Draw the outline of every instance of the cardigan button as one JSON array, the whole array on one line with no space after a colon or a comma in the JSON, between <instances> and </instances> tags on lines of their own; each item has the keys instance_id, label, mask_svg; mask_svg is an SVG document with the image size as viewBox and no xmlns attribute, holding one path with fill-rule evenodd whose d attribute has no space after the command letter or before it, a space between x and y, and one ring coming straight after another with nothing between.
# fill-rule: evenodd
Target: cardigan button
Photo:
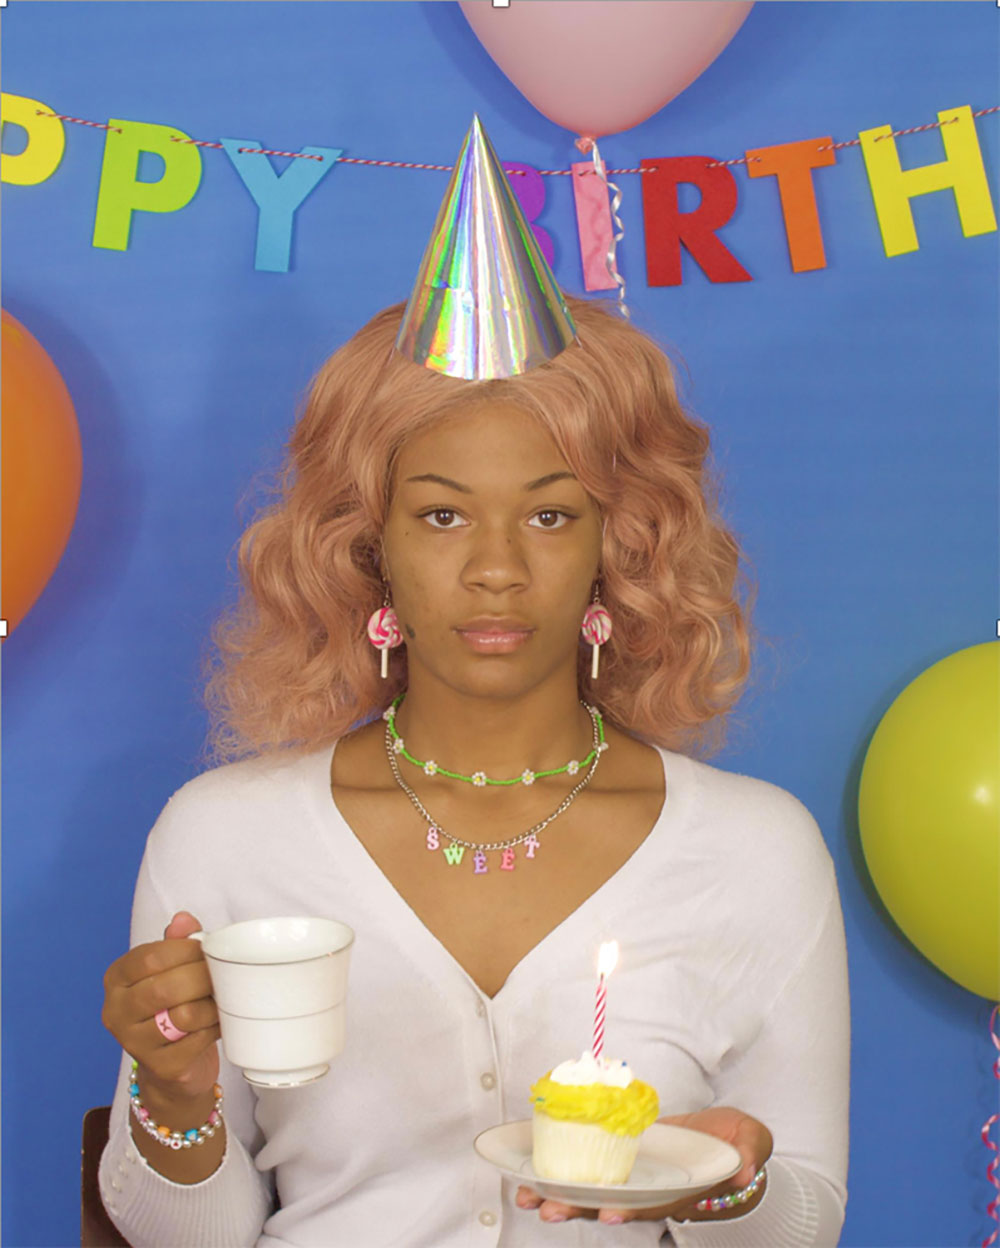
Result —
<instances>
[{"instance_id":1,"label":"cardigan button","mask_svg":"<svg viewBox=\"0 0 1000 1248\"><path fill-rule=\"evenodd\" d=\"M483 1088L489 1091L496 1087L496 1077L490 1072L486 1072L481 1077L480 1081Z\"/></svg>"},{"instance_id":2,"label":"cardigan button","mask_svg":"<svg viewBox=\"0 0 1000 1248\"><path fill-rule=\"evenodd\" d=\"M477 1000L476 1005L476 1012L477 1016L481 1017L485 1016L486 1012L486 1008L484 1004L481 1000Z\"/></svg>"},{"instance_id":3,"label":"cardigan button","mask_svg":"<svg viewBox=\"0 0 1000 1248\"><path fill-rule=\"evenodd\" d=\"M479 1220L482 1225L487 1226L492 1226L496 1224L497 1219L495 1214L488 1210L484 1210L479 1215Z\"/></svg>"}]
</instances>

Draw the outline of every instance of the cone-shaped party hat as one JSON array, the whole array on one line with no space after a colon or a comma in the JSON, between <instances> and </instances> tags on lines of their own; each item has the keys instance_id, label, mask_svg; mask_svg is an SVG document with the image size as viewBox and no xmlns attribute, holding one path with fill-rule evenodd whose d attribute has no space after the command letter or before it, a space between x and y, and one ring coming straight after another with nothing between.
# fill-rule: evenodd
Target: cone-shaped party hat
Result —
<instances>
[{"instance_id":1,"label":"cone-shaped party hat","mask_svg":"<svg viewBox=\"0 0 1000 1248\"><path fill-rule=\"evenodd\" d=\"M467 379L501 378L522 373L557 355L576 339L575 328L567 305L477 114L473 117L440 208L396 339L396 348L409 359L444 374Z\"/></svg>"}]
</instances>

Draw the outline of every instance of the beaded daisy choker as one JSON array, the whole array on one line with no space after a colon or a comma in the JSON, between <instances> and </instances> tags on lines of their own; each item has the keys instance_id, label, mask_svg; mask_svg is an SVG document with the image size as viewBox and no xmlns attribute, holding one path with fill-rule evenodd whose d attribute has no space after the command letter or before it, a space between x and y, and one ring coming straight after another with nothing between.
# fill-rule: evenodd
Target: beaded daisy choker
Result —
<instances>
[{"instance_id":1,"label":"beaded daisy choker","mask_svg":"<svg viewBox=\"0 0 1000 1248\"><path fill-rule=\"evenodd\" d=\"M484 771L478 770L469 775L447 770L433 760L422 761L413 757L405 747L404 739L399 735L395 725L395 715L406 694L403 689L382 715L388 726L388 731L391 735L393 751L424 771L429 777L438 774L472 784L477 787L492 786L531 785L539 778L566 773L574 776L608 746L604 739L602 718L598 709L581 702L590 714L595 727L594 748L583 760L572 760L562 767L536 772L526 769L517 778L501 780L488 777Z\"/></svg>"}]
</instances>

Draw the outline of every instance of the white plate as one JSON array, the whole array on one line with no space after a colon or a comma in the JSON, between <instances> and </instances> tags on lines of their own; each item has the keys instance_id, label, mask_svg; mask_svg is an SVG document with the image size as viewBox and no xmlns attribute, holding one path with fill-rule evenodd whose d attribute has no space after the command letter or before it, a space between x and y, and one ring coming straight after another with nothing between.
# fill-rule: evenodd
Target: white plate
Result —
<instances>
[{"instance_id":1,"label":"white plate","mask_svg":"<svg viewBox=\"0 0 1000 1248\"><path fill-rule=\"evenodd\" d=\"M583 1208L601 1208L642 1209L665 1205L708 1188L738 1173L744 1163L734 1147L709 1134L669 1124L653 1123L642 1135L636 1160L626 1184L592 1184L566 1183L536 1177L532 1165L532 1123L530 1119L495 1126L481 1133L474 1141L476 1151L508 1177L531 1188L541 1196Z\"/></svg>"}]
</instances>

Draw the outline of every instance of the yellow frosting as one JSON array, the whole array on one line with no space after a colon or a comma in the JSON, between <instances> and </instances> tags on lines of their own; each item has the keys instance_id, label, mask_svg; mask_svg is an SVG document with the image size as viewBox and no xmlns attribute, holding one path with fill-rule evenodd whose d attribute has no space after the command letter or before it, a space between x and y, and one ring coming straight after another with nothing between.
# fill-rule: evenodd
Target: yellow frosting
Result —
<instances>
[{"instance_id":1,"label":"yellow frosting","mask_svg":"<svg viewBox=\"0 0 1000 1248\"><path fill-rule=\"evenodd\" d=\"M546 1074L531 1087L531 1099L536 1110L556 1119L597 1125L614 1134L635 1136L640 1134L656 1120L659 1108L657 1093L651 1086L637 1079L624 1088L598 1083L583 1085L571 1085L556 1083Z\"/></svg>"}]
</instances>

